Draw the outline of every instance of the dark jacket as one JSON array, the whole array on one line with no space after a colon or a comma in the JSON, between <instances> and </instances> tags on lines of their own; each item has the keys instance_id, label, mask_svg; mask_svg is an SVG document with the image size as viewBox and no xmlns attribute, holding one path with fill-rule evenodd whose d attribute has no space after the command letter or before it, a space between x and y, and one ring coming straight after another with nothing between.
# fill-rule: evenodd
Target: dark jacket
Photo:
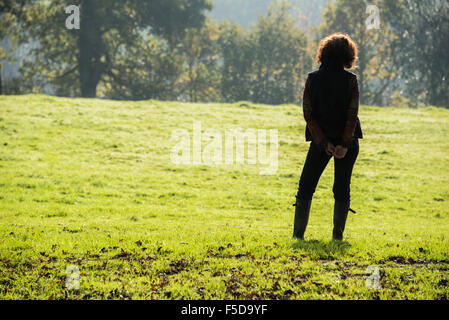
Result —
<instances>
[{"instance_id":1,"label":"dark jacket","mask_svg":"<svg viewBox=\"0 0 449 320\"><path fill-rule=\"evenodd\" d=\"M309 73L304 92L303 103L304 117L307 123L306 130L306 141L315 141L324 151L329 141L335 145L350 146L354 138L363 138L363 134L358 116L359 100L359 94L357 76L341 67L336 67L329 65L322 65L319 70Z\"/></svg>"}]
</instances>

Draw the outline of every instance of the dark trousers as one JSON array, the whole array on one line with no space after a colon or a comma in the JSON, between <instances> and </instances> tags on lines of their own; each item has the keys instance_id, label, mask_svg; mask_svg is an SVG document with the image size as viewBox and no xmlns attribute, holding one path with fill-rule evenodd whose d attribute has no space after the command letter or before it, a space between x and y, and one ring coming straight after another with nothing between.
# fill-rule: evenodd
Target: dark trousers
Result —
<instances>
[{"instance_id":1,"label":"dark trousers","mask_svg":"<svg viewBox=\"0 0 449 320\"><path fill-rule=\"evenodd\" d=\"M299 183L297 198L304 200L312 200L316 187L321 176L332 156L328 156L325 152L321 151L314 142L311 142L310 146ZM341 202L350 202L350 185L353 168L359 153L359 143L357 138L355 138L344 159L334 159L335 166L334 173L334 179L333 192L335 200Z\"/></svg>"}]
</instances>

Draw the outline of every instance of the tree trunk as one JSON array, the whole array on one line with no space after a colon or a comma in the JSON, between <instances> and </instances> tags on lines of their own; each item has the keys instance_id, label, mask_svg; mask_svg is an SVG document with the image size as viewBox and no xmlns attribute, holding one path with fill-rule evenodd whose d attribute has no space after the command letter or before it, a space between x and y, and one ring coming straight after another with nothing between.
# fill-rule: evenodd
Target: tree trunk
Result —
<instances>
[{"instance_id":1,"label":"tree trunk","mask_svg":"<svg viewBox=\"0 0 449 320\"><path fill-rule=\"evenodd\" d=\"M100 20L97 14L97 6L94 0L83 0L81 6L81 22L78 41L79 54L78 58L79 70L79 77L81 93L81 97L91 98L96 97L96 90L101 77L102 71L101 55L102 53L102 36L100 26Z\"/></svg>"}]
</instances>

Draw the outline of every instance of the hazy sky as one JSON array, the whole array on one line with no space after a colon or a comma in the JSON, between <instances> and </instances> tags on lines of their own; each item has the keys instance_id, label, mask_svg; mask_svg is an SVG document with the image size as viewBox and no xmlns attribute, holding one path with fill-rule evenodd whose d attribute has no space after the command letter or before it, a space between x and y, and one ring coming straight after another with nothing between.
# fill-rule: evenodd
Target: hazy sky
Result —
<instances>
[{"instance_id":1,"label":"hazy sky","mask_svg":"<svg viewBox=\"0 0 449 320\"><path fill-rule=\"evenodd\" d=\"M248 27L257 20L258 17L265 14L272 1L273 0L213 0L215 8L210 15L215 19L221 21L226 20L230 20L238 23L245 27ZM295 6L294 13L295 17L300 15L306 17L305 25L315 26L321 23L321 19L322 11L327 0L291 0Z\"/></svg>"}]
</instances>

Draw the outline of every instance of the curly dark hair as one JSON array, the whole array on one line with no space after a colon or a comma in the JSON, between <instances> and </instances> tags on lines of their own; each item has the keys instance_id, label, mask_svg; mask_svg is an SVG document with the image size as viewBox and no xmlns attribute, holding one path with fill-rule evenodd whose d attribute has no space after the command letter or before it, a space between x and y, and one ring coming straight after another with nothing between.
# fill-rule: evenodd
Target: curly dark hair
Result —
<instances>
[{"instance_id":1,"label":"curly dark hair","mask_svg":"<svg viewBox=\"0 0 449 320\"><path fill-rule=\"evenodd\" d=\"M319 64L328 63L342 65L347 69L351 69L355 68L358 57L358 50L357 46L350 36L346 34L340 33L334 33L322 39L319 45L316 60Z\"/></svg>"}]
</instances>

